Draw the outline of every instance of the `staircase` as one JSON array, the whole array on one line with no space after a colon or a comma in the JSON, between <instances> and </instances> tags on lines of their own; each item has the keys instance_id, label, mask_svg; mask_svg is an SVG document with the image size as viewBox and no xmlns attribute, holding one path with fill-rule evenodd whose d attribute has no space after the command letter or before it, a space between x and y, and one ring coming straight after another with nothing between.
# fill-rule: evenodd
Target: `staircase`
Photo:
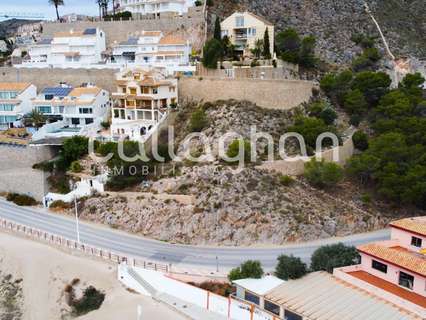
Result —
<instances>
[{"instance_id":1,"label":"staircase","mask_svg":"<svg viewBox=\"0 0 426 320\"><path fill-rule=\"evenodd\" d=\"M127 271L130 276L147 291L153 297L157 295L157 290L140 276L133 268L129 267L127 267Z\"/></svg>"}]
</instances>

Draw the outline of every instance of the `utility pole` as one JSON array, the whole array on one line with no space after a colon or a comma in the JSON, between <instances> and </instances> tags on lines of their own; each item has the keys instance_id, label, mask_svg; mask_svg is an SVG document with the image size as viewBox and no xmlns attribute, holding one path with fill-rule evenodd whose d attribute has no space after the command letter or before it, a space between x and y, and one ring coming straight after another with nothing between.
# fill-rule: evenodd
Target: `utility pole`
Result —
<instances>
[{"instance_id":1,"label":"utility pole","mask_svg":"<svg viewBox=\"0 0 426 320\"><path fill-rule=\"evenodd\" d=\"M80 243L80 239L79 226L78 211L77 202L77 197L75 194L74 198L75 212L76 226L77 242L78 243Z\"/></svg>"}]
</instances>

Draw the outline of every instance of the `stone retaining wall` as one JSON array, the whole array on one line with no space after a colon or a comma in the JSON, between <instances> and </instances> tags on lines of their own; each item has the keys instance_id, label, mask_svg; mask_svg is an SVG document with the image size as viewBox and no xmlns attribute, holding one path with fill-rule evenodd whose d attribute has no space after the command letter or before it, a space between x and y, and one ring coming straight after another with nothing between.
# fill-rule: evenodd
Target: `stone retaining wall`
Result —
<instances>
[{"instance_id":1,"label":"stone retaining wall","mask_svg":"<svg viewBox=\"0 0 426 320\"><path fill-rule=\"evenodd\" d=\"M0 144L0 161L1 165L0 174L0 192L12 192L26 194L34 198L38 201L41 201L43 197L48 191L48 185L46 180L48 176L48 174L40 170L31 169L33 165L42 161L48 160L53 158L55 153L53 148L46 146L15 146L4 144Z\"/></svg>"},{"instance_id":2,"label":"stone retaining wall","mask_svg":"<svg viewBox=\"0 0 426 320\"><path fill-rule=\"evenodd\" d=\"M234 99L251 101L261 107L275 109L289 109L309 100L312 94L312 90L315 86L314 82L294 80L269 80L247 79L238 79L198 78L194 77L188 78L184 77L179 80L179 93L181 101L189 100L196 101L210 101Z\"/></svg>"},{"instance_id":3,"label":"stone retaining wall","mask_svg":"<svg viewBox=\"0 0 426 320\"><path fill-rule=\"evenodd\" d=\"M257 167L257 168L280 173L284 175L302 175L304 172L304 167L305 163L311 160L315 156L309 157L303 157L299 156L291 159L270 161L265 162ZM343 144L343 145L336 148L328 149L321 153L321 157L324 161L329 162L333 162L333 154L337 148L338 159L337 163L343 166L345 165L347 161L351 158L354 152L354 147L353 143L352 138L348 138Z\"/></svg>"}]
</instances>

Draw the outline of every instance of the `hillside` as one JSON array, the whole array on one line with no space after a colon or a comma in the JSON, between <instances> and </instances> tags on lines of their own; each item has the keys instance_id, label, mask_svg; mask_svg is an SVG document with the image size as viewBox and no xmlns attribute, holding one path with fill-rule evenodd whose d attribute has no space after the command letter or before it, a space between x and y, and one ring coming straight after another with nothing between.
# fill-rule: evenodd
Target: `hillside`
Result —
<instances>
[{"instance_id":1,"label":"hillside","mask_svg":"<svg viewBox=\"0 0 426 320\"><path fill-rule=\"evenodd\" d=\"M353 56L360 51L350 39L354 33L363 33L373 36L379 35L370 17L365 13L362 0L348 0L342 1L326 0L226 0L215 2L212 12L224 18L235 10L248 10L267 18L276 25L277 31L291 27L297 30L302 34L312 34L316 36L318 53L323 59L331 63L345 64L351 61ZM423 0L373 0L368 3L390 44L391 49L397 56L406 55L415 56L419 58L426 56L426 26L425 22L426 14L426 7Z\"/></svg>"},{"instance_id":2,"label":"hillside","mask_svg":"<svg viewBox=\"0 0 426 320\"><path fill-rule=\"evenodd\" d=\"M26 24L38 22L39 21L34 20L16 19L8 19L10 20L1 21L0 24L0 38L4 38L12 36L15 34L19 27Z\"/></svg>"}]
</instances>

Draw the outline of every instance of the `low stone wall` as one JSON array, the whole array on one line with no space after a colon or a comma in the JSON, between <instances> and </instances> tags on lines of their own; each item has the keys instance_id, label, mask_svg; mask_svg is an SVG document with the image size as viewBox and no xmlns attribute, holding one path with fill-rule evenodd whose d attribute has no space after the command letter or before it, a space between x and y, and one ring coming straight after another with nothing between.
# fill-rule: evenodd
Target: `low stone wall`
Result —
<instances>
[{"instance_id":1,"label":"low stone wall","mask_svg":"<svg viewBox=\"0 0 426 320\"><path fill-rule=\"evenodd\" d=\"M212 78L182 77L179 82L179 93L181 102L186 101L207 101L226 100L230 99L251 101L261 107L275 109L290 109L300 104L309 100L312 94L312 88L315 87L314 83L308 81L288 80L269 80L247 79L224 79Z\"/></svg>"},{"instance_id":2,"label":"low stone wall","mask_svg":"<svg viewBox=\"0 0 426 320\"><path fill-rule=\"evenodd\" d=\"M268 161L257 167L257 168L280 173L284 175L302 175L304 172L304 167L305 163L311 160L315 156L309 157L300 157L284 160ZM337 147L338 157L338 161L337 163L343 166L352 156L354 152L354 146L351 137L344 142L342 146ZM328 149L322 152L321 156L324 161L329 162L333 162L333 154L337 148L331 148L333 149Z\"/></svg>"},{"instance_id":3,"label":"low stone wall","mask_svg":"<svg viewBox=\"0 0 426 320\"><path fill-rule=\"evenodd\" d=\"M1 165L0 174L0 192L12 192L26 194L34 198L39 201L41 201L43 197L48 191L48 184L46 180L49 175L43 171L31 169L33 165L42 161L53 159L55 152L53 148L46 146L15 146L4 144L0 144L0 161Z\"/></svg>"},{"instance_id":4,"label":"low stone wall","mask_svg":"<svg viewBox=\"0 0 426 320\"><path fill-rule=\"evenodd\" d=\"M61 82L65 82L74 86L78 86L85 82L92 82L106 90L112 92L116 90L115 79L115 74L118 70L104 69L71 69L49 68L24 68L2 67L0 70L0 82L30 82L37 86L37 89L40 90L48 86L56 86Z\"/></svg>"}]
</instances>

